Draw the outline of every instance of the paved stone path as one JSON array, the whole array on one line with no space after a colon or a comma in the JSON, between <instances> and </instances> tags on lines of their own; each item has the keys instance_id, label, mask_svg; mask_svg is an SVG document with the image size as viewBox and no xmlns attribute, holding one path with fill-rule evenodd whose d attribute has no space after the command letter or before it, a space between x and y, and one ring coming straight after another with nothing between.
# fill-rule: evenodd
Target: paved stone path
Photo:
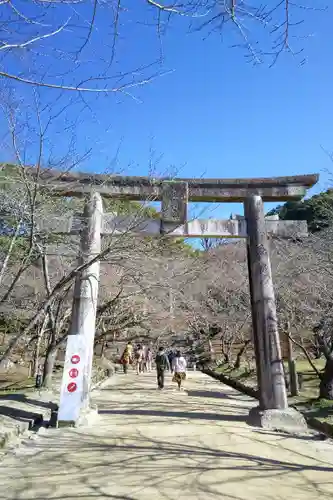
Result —
<instances>
[{"instance_id":1,"label":"paved stone path","mask_svg":"<svg viewBox=\"0 0 333 500\"><path fill-rule=\"evenodd\" d=\"M185 392L180 393L174 389L168 375L166 391L156 391L154 375L116 375L108 386L93 395L101 414L92 428L69 429L48 429L22 444L16 452L7 454L0 465L0 500L86 500L90 499L157 500L240 500L283 499L304 500L331 499L333 495L333 443L328 441L318 441L310 437L294 438L249 427L245 421L249 408L256 403L249 398L198 373L190 373Z\"/></svg>"}]
</instances>

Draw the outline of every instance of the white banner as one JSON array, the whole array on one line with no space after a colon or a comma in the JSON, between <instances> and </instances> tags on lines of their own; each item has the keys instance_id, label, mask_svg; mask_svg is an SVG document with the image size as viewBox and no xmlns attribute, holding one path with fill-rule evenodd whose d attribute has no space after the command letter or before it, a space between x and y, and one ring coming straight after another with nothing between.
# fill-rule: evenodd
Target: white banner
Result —
<instances>
[{"instance_id":1,"label":"white banner","mask_svg":"<svg viewBox=\"0 0 333 500\"><path fill-rule=\"evenodd\" d=\"M88 395L87 378L87 355L90 351L89 347L86 343L90 341L83 335L69 335L67 340L66 355L61 388L60 401L58 416L58 421L76 421L79 417L81 408L87 404L86 400Z\"/></svg>"}]
</instances>

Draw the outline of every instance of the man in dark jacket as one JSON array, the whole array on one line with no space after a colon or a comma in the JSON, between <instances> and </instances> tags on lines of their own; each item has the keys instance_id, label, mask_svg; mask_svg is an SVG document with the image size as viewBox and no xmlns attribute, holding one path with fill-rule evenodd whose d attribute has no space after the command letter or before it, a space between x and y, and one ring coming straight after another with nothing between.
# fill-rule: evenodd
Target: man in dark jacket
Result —
<instances>
[{"instance_id":1,"label":"man in dark jacket","mask_svg":"<svg viewBox=\"0 0 333 500\"><path fill-rule=\"evenodd\" d=\"M172 367L172 362L175 356L175 353L171 350L170 352L169 350L167 357L168 355L169 366Z\"/></svg>"},{"instance_id":2,"label":"man in dark jacket","mask_svg":"<svg viewBox=\"0 0 333 500\"><path fill-rule=\"evenodd\" d=\"M170 366L168 358L164 351L163 347L160 347L155 359L157 374L157 378L158 388L163 390L164 386L165 370L168 369L170 370Z\"/></svg>"}]
</instances>

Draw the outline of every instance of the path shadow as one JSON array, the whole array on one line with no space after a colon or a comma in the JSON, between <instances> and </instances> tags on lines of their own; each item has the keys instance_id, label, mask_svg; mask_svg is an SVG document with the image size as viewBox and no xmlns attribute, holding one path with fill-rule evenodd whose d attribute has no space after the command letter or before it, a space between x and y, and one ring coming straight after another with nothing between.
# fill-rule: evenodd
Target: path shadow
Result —
<instances>
[{"instance_id":1,"label":"path shadow","mask_svg":"<svg viewBox=\"0 0 333 500\"><path fill-rule=\"evenodd\" d=\"M140 386L132 386L130 387L118 389L117 387L111 387L100 389L98 390L102 392L102 391L123 392L135 392L139 391L140 393L143 392L152 392L156 393L157 392L157 388L155 387L147 388L143 388Z\"/></svg>"},{"instance_id":2,"label":"path shadow","mask_svg":"<svg viewBox=\"0 0 333 500\"><path fill-rule=\"evenodd\" d=\"M202 390L185 390L188 396L197 397L213 398L218 399L228 399L232 398L228 395L224 393L215 391L217 392L206 390L208 391Z\"/></svg>"},{"instance_id":3,"label":"path shadow","mask_svg":"<svg viewBox=\"0 0 333 500\"><path fill-rule=\"evenodd\" d=\"M13 394L8 394L0 395L0 401L13 401L22 402L22 403L43 408L52 410L57 409L57 404L54 403L50 401L42 401L28 397L25 395L21 393L15 393Z\"/></svg>"},{"instance_id":4,"label":"path shadow","mask_svg":"<svg viewBox=\"0 0 333 500\"><path fill-rule=\"evenodd\" d=\"M280 436L282 438L290 439L290 438L308 441L310 440L317 441L325 441L330 439L329 437L324 434L319 432L315 432L311 434L298 434L296 433L292 434L285 432L281 431L277 431L273 432L255 429L253 431L259 434L266 435Z\"/></svg>"},{"instance_id":5,"label":"path shadow","mask_svg":"<svg viewBox=\"0 0 333 500\"><path fill-rule=\"evenodd\" d=\"M0 414L11 418L21 422L27 422L29 425L29 429L30 429L39 423L43 421L43 415L34 412L30 412L22 409L9 407L0 405Z\"/></svg>"},{"instance_id":6,"label":"path shadow","mask_svg":"<svg viewBox=\"0 0 333 500\"><path fill-rule=\"evenodd\" d=\"M211 413L199 412L177 411L150 410L138 409L129 409L117 410L103 409L98 412L102 415L104 414L113 415L126 415L145 416L152 417L150 416L186 419L210 420L215 421L219 420L222 421L246 421L248 415L242 415Z\"/></svg>"},{"instance_id":7,"label":"path shadow","mask_svg":"<svg viewBox=\"0 0 333 500\"><path fill-rule=\"evenodd\" d=\"M180 400L174 400L166 399L163 402L159 401L157 406L156 402L147 398L145 399L140 399L124 403L118 400L116 405L117 411L142 410L146 410L150 416L154 416L151 412L155 410L162 411L176 411L174 404L178 404ZM216 415L223 414L233 414L236 412L240 414L248 415L249 409L251 407L244 405L240 405L234 406L231 400L212 400L214 404L206 402L202 405L200 399L194 407L193 403L187 409L193 413L201 412L203 406L208 414L212 414ZM99 410L98 413L102 414L104 410L108 411L110 408L110 402L100 401L97 405ZM244 415L244 422L246 419ZM132 417L135 417L134 413Z\"/></svg>"},{"instance_id":8,"label":"path shadow","mask_svg":"<svg viewBox=\"0 0 333 500\"><path fill-rule=\"evenodd\" d=\"M152 498L169 500L175 498L240 500L279 497L278 488L291 481L290 489L297 498L331 499L332 465L319 459L315 462L309 457L304 458L305 463L288 454L285 459L279 460L277 456L266 456L267 448L257 448L259 454L251 453L251 449L225 449L224 441L212 443L210 436L206 442L203 434L182 436L182 428L171 437L151 437L153 427L146 432L124 419L128 431L120 435L112 436L113 429L107 438L104 432L99 435L86 429L76 432L58 432L50 438L42 437L33 444L37 454L32 458L24 453L15 470L11 464L1 477L3 490L10 493L10 498L26 500L82 500L90 499L139 500ZM320 472L309 477L305 475L308 471Z\"/></svg>"},{"instance_id":9,"label":"path shadow","mask_svg":"<svg viewBox=\"0 0 333 500\"><path fill-rule=\"evenodd\" d=\"M333 406L331 407L313 407L306 411L306 415L307 417L325 419L333 416Z\"/></svg>"},{"instance_id":10,"label":"path shadow","mask_svg":"<svg viewBox=\"0 0 333 500\"><path fill-rule=\"evenodd\" d=\"M197 397L211 398L220 399L231 399L229 400L235 399L239 400L240 399L245 401L246 400L247 401L248 399L242 395L240 396L236 394L233 393L229 394L221 392L216 391L204 390L185 390L186 393L187 391L188 396Z\"/></svg>"},{"instance_id":11,"label":"path shadow","mask_svg":"<svg viewBox=\"0 0 333 500\"><path fill-rule=\"evenodd\" d=\"M333 467L331 464L324 462L309 464L299 463L296 461L281 460L244 452L226 450L191 444L170 442L162 439L148 437L140 435L136 437L132 435L129 437L134 441L130 444L127 444L129 439L123 438L118 438L118 444L101 444L97 442L89 444L89 450L97 449L101 451L107 451L107 455L115 457L116 452L122 452L122 459L114 460L113 467L122 469L126 463L131 467L135 468L143 459L147 459L154 454L158 456L168 455L175 459L183 457L188 457L203 458L207 460L218 459L222 459L222 463L211 462L211 470L259 470L266 471L273 470L300 471L309 470L333 473ZM207 462L201 462L201 467L206 470ZM248 463L239 464L243 460ZM198 462L194 466L198 468Z\"/></svg>"}]
</instances>

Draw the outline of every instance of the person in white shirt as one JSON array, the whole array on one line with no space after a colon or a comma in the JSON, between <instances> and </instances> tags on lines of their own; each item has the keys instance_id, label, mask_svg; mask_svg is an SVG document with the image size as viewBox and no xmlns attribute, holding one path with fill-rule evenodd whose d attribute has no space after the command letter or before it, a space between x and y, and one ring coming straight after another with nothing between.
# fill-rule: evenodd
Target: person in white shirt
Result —
<instances>
[{"instance_id":1,"label":"person in white shirt","mask_svg":"<svg viewBox=\"0 0 333 500\"><path fill-rule=\"evenodd\" d=\"M186 378L186 370L187 364L185 358L182 356L180 351L177 351L176 355L173 360L172 363L173 381L177 383L178 387L178 390L182 389L181 388L182 383Z\"/></svg>"}]
</instances>

